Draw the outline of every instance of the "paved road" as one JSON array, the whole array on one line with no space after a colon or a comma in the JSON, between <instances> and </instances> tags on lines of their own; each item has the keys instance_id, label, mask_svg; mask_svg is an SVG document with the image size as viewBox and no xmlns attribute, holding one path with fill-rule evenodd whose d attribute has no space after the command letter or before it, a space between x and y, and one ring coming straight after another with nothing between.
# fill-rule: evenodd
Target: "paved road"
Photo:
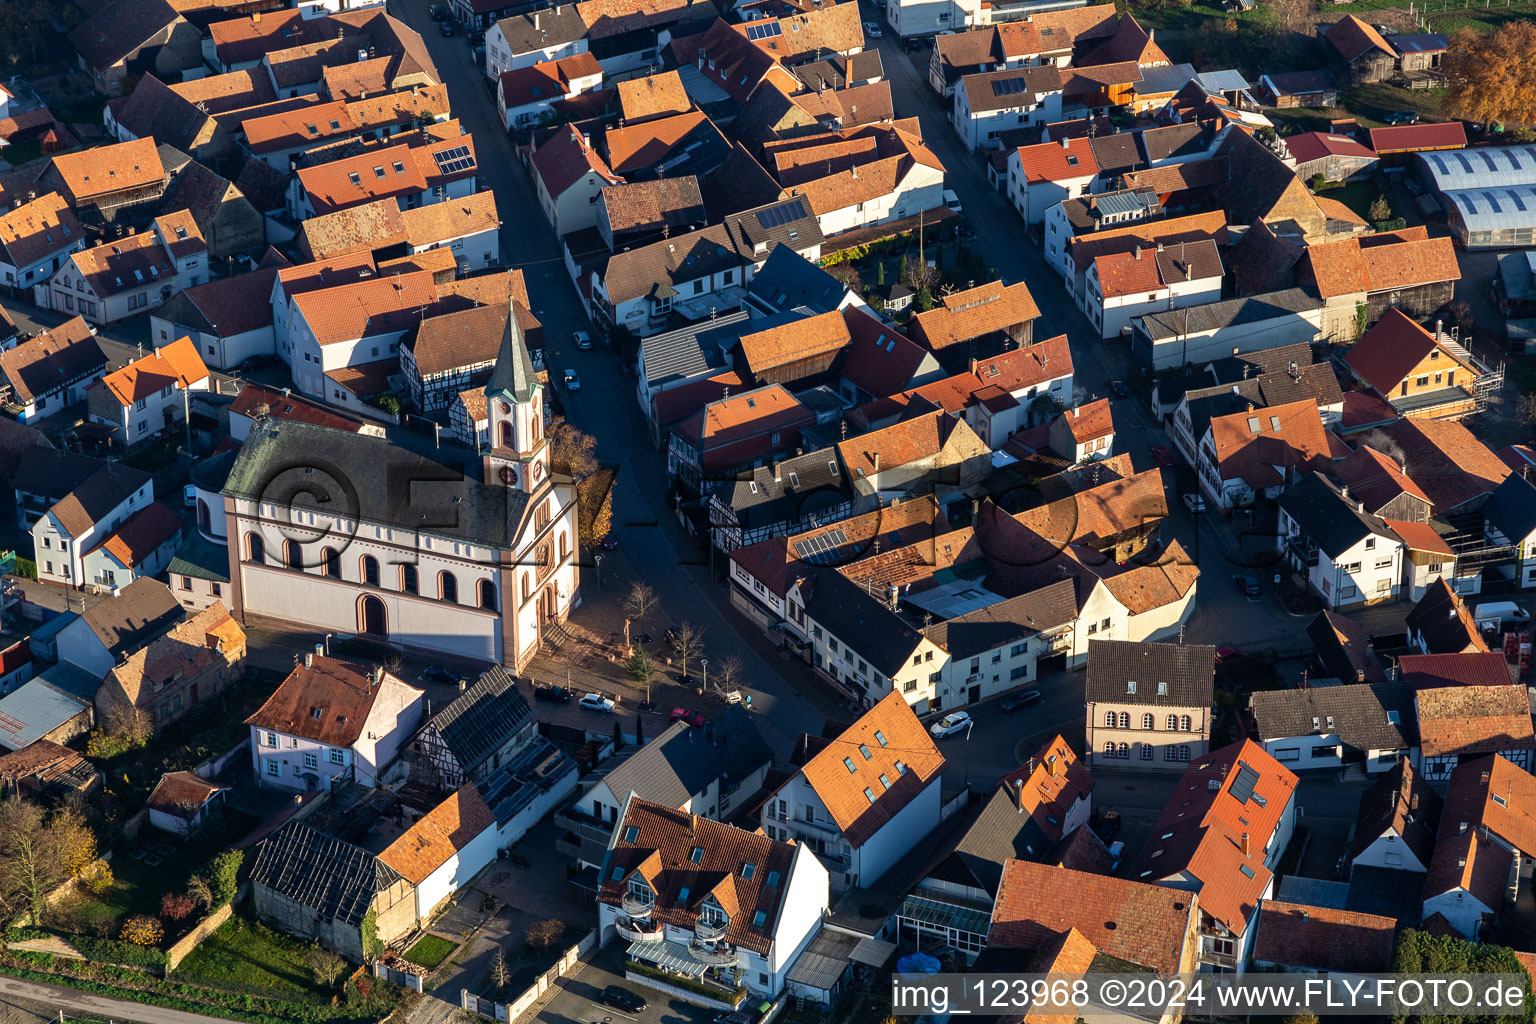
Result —
<instances>
[{"instance_id":1,"label":"paved road","mask_svg":"<svg viewBox=\"0 0 1536 1024\"><path fill-rule=\"evenodd\" d=\"M149 1024L205 1024L227 1020L222 1018L118 1000L83 992L16 978L0 976L0 996L7 1000L13 999L29 1007L45 1007L49 1013L86 1014L117 1020L145 1022Z\"/></svg>"}]
</instances>

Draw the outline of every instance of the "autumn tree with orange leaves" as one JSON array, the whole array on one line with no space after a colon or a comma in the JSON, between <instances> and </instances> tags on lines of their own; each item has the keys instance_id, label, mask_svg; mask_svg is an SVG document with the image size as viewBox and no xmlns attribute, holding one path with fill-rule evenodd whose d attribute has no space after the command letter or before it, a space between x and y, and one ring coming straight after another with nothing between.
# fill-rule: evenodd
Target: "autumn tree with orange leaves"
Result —
<instances>
[{"instance_id":1,"label":"autumn tree with orange leaves","mask_svg":"<svg viewBox=\"0 0 1536 1024\"><path fill-rule=\"evenodd\" d=\"M1536 22L1518 20L1509 22L1492 35L1482 37L1470 29L1463 29L1454 36L1442 62L1447 87L1442 109L1451 115L1486 123L1501 122L1511 129L1523 128L1536 117Z\"/></svg>"}]
</instances>

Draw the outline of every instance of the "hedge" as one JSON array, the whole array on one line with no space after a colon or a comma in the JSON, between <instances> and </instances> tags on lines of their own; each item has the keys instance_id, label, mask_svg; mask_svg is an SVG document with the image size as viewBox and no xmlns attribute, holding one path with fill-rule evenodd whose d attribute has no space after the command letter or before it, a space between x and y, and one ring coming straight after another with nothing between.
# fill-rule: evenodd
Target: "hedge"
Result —
<instances>
[{"instance_id":1,"label":"hedge","mask_svg":"<svg viewBox=\"0 0 1536 1024\"><path fill-rule=\"evenodd\" d=\"M132 967L165 968L168 961L167 952L160 948L144 946L122 940L104 939L86 935L72 935L64 939L88 960L105 964L117 964Z\"/></svg>"},{"instance_id":2,"label":"hedge","mask_svg":"<svg viewBox=\"0 0 1536 1024\"><path fill-rule=\"evenodd\" d=\"M745 988L738 985L732 990L720 985L707 983L684 976L669 973L634 959L626 960L626 969L642 975L656 979L666 984L721 1001L733 1000L738 1003L747 996Z\"/></svg>"}]
</instances>

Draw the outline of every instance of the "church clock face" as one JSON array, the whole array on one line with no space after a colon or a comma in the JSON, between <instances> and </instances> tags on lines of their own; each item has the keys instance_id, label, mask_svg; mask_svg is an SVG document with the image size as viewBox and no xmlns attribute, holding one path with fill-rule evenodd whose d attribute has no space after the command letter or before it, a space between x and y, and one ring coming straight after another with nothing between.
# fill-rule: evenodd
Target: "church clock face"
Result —
<instances>
[{"instance_id":1,"label":"church clock face","mask_svg":"<svg viewBox=\"0 0 1536 1024\"><path fill-rule=\"evenodd\" d=\"M532 479L536 481L540 480L543 474L543 467L542 462L536 461L532 465Z\"/></svg>"},{"instance_id":2,"label":"church clock face","mask_svg":"<svg viewBox=\"0 0 1536 1024\"><path fill-rule=\"evenodd\" d=\"M518 475L516 467L510 466L503 466L500 470L500 477L503 483L509 486L513 486L517 485Z\"/></svg>"}]
</instances>

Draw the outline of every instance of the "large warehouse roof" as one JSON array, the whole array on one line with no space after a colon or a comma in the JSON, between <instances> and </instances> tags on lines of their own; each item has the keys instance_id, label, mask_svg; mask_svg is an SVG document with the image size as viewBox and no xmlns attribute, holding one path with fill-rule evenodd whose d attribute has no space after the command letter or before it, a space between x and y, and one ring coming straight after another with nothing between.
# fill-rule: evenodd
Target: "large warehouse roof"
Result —
<instances>
[{"instance_id":1,"label":"large warehouse roof","mask_svg":"<svg viewBox=\"0 0 1536 1024\"><path fill-rule=\"evenodd\" d=\"M1536 226L1536 184L1507 187L1466 188L1445 192L1446 197L1455 207L1461 221L1469 231L1478 231Z\"/></svg>"},{"instance_id":2,"label":"large warehouse roof","mask_svg":"<svg viewBox=\"0 0 1536 1024\"><path fill-rule=\"evenodd\" d=\"M1536 185L1536 145L1502 147L1483 147L1420 153L1415 156L1429 172L1438 191L1447 192L1454 190Z\"/></svg>"}]
</instances>

